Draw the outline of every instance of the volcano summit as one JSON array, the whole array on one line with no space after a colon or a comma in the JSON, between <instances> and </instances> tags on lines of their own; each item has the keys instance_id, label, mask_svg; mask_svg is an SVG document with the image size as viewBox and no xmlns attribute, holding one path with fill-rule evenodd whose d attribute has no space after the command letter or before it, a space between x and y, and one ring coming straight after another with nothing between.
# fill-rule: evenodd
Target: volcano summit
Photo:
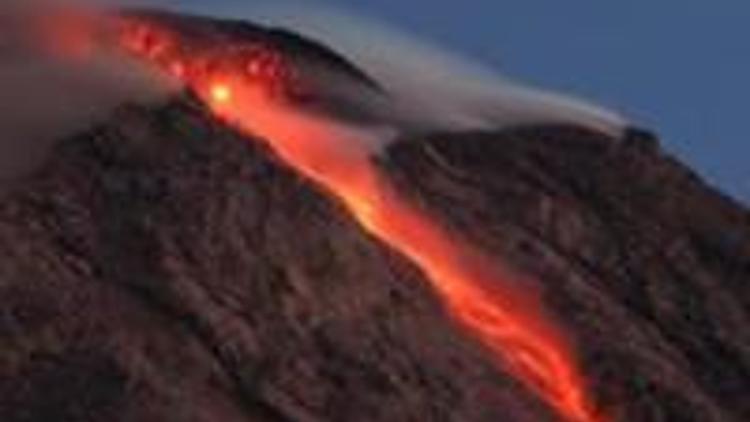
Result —
<instances>
[{"instance_id":1,"label":"volcano summit","mask_svg":"<svg viewBox=\"0 0 750 422\"><path fill-rule=\"evenodd\" d=\"M750 212L713 190L662 150L657 140L611 113L562 98L515 87L479 99L464 113L442 112L453 107L419 108L375 72L313 40L294 33L247 23L139 10L106 16L104 27L85 32L85 45L116 51L170 81L168 100L123 104L94 126L58 140L44 162L31 173L5 181L0 204L0 301L0 420L7 421L624 421L738 421L750 418L750 335L746 329L750 304Z\"/></svg>"}]
</instances>

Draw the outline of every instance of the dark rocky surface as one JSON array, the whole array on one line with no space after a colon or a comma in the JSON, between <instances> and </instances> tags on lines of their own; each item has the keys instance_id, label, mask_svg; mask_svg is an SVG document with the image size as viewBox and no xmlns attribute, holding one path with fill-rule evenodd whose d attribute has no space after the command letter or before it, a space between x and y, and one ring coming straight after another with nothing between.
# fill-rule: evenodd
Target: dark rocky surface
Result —
<instances>
[{"instance_id":1,"label":"dark rocky surface","mask_svg":"<svg viewBox=\"0 0 750 422\"><path fill-rule=\"evenodd\" d=\"M510 377L498 372L484 353L455 328L415 269L365 235L334 202L278 162L265 148L224 128L198 107L182 102L156 110L122 108L107 125L59 144L47 163L33 175L5 187L0 202L0 416L2 422L145 421L534 421L551 419L545 407Z\"/></svg>"},{"instance_id":2,"label":"dark rocky surface","mask_svg":"<svg viewBox=\"0 0 750 422\"><path fill-rule=\"evenodd\" d=\"M633 130L625 140L616 140L570 127L518 129L501 133L448 134L417 142L406 142L395 146L383 164L400 188L460 235L538 279L546 299L577 343L596 392L618 421L750 421L750 318L750 212L704 184L696 175L668 156L648 134Z\"/></svg>"},{"instance_id":3,"label":"dark rocky surface","mask_svg":"<svg viewBox=\"0 0 750 422\"><path fill-rule=\"evenodd\" d=\"M34 174L5 187L0 202L0 421L353 421L540 421L554 419L534 396L494 367L489 357L451 323L415 268L364 234L330 198L283 166L261 143L244 139L211 119L200 107L183 101L157 110L122 108L109 124L60 144L45 166ZM666 156L649 139L617 141L580 130L552 127L493 133L435 135L433 140L397 144L382 164L402 190L464 238L537 278L546 300L576 343L598 398L619 421L739 421L748 419L749 330L750 218L746 210L704 185L694 174Z\"/></svg>"},{"instance_id":4,"label":"dark rocky surface","mask_svg":"<svg viewBox=\"0 0 750 422\"><path fill-rule=\"evenodd\" d=\"M0 422L186 421L398 421L515 422L556 420L545 405L496 366L486 353L452 323L415 267L362 232L332 197L296 175L260 143L232 132L187 97L160 108L123 107L103 126L59 143L44 166L24 179L4 183L0 192ZM668 156L649 133L631 130L622 141L571 127L537 127L490 133L435 134L395 144L379 164L401 191L463 239L528 275L579 352L593 394L618 422L750 421L750 212L704 184L698 177ZM334 52L291 33L245 24L140 12L198 38L266 41L299 59L296 65L332 68L374 93L378 85ZM334 109L348 108L350 98L322 98Z\"/></svg>"}]
</instances>

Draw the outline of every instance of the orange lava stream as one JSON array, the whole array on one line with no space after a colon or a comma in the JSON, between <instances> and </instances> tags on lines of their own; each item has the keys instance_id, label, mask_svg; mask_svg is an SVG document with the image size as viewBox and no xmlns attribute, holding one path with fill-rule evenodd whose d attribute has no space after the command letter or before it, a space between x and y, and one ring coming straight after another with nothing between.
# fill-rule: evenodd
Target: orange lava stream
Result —
<instances>
[{"instance_id":1,"label":"orange lava stream","mask_svg":"<svg viewBox=\"0 0 750 422\"><path fill-rule=\"evenodd\" d=\"M170 57L157 63L191 87L217 115L243 132L263 137L286 163L336 196L361 226L368 232L408 258L422 270L452 316L498 358L499 363L547 402L566 420L578 422L598 422L608 419L596 412L588 395L571 347L543 311L540 301L534 295L522 292L510 282L511 277L496 261L464 244L397 192L379 172L362 140L367 135L305 114L272 98L265 87L248 81L245 67L234 71L223 68L214 72L195 72L190 57ZM165 50L164 43L156 42L160 52Z\"/></svg>"}]
</instances>

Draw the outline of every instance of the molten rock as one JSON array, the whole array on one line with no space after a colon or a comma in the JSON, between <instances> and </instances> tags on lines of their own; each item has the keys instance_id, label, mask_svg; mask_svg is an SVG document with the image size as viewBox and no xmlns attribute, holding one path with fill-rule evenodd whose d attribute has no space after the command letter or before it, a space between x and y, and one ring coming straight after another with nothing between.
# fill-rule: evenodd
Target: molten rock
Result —
<instances>
[{"instance_id":1,"label":"molten rock","mask_svg":"<svg viewBox=\"0 0 750 422\"><path fill-rule=\"evenodd\" d=\"M616 421L738 421L750 418L747 396L750 391L750 333L747 329L750 291L750 212L707 186L695 174L659 150L651 134L630 130L630 139L620 142L583 130L566 127L538 127L495 133L447 134L419 143L403 143L393 147L383 165L403 191L419 199L425 208L442 217L445 224L483 248L514 264L538 281L546 303L552 305L579 347L594 391Z\"/></svg>"},{"instance_id":2,"label":"molten rock","mask_svg":"<svg viewBox=\"0 0 750 422\"><path fill-rule=\"evenodd\" d=\"M543 421L557 418L549 403L515 378L516 371L463 328L436 295L424 273L361 228L335 193L301 177L272 138L264 142L228 128L215 112L236 104L240 93L212 77L241 69L244 77L319 114L352 112L357 122L385 119L370 109L346 110L355 96L316 90L323 76L305 77L293 71L319 65L375 96L380 88L344 60L307 40L243 24L192 24L190 18L148 14L180 35L128 28L127 47L188 85L206 104L187 94L162 107L122 107L104 125L59 143L49 161L32 176L6 184L0 203L0 301L0 421L244 421L248 420L355 421L445 420L466 421ZM750 274L750 218L747 211L703 185L697 177L661 153L653 137L640 131L627 131L623 141L578 127L540 126L493 132L433 134L393 143L377 163L384 180L459 240L529 276L514 281L519 289L536 292L575 351L587 391L609 420L732 421L750 418L745 398L750 390L747 278ZM265 41L214 57L217 36ZM290 67L277 50L299 59Z\"/></svg>"}]
</instances>

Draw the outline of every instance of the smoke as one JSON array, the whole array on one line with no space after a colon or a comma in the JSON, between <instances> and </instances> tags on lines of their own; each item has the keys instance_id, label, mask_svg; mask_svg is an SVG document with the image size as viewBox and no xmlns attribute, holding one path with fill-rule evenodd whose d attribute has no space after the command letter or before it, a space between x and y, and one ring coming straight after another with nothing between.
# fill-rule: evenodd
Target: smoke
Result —
<instances>
[{"instance_id":1,"label":"smoke","mask_svg":"<svg viewBox=\"0 0 750 422\"><path fill-rule=\"evenodd\" d=\"M0 178L5 179L29 172L43 159L53 142L89 128L107 119L116 108L126 103L146 104L161 101L172 88L163 77L144 65L115 53L110 48L96 47L96 19L92 16L84 18L79 12L80 2L74 8L71 2L37 0L30 2L10 2L0 7L0 91L2 95L2 107L0 111Z\"/></svg>"},{"instance_id":2,"label":"smoke","mask_svg":"<svg viewBox=\"0 0 750 422\"><path fill-rule=\"evenodd\" d=\"M323 7L290 3L276 3L253 7L249 12L254 19L268 24L287 27L321 41L338 51L362 68L381 84L393 99L391 116L408 127L451 130L474 129L494 129L527 124L562 123L583 126L619 137L627 123L624 118L616 113L576 99L525 86L498 75L494 72L457 55L451 54L375 22Z\"/></svg>"}]
</instances>

